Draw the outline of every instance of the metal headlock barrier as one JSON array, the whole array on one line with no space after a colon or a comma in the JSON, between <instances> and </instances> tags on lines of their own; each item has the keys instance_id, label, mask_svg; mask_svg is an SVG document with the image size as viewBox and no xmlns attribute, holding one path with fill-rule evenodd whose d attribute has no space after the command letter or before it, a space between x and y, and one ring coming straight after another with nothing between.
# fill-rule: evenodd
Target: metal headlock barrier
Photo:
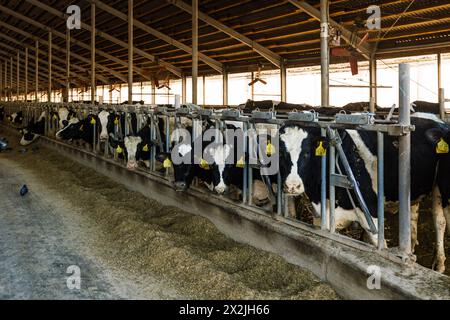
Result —
<instances>
[{"instance_id":1,"label":"metal headlock barrier","mask_svg":"<svg viewBox=\"0 0 450 320\"><path fill-rule=\"evenodd\" d=\"M249 115L238 109L227 109L217 110L182 107L177 109L170 105L149 105L139 106L117 105L94 105L62 103L32 103L9 102L0 104L5 107L6 116L22 110L25 124L36 118L45 110L46 117L45 136L50 139L54 139L59 126L56 114L59 108L64 107L74 112L81 119L93 114L97 114L102 110L112 111L125 115L125 125L123 129L120 121L114 121L114 138L118 138L137 134L132 132L131 115L136 115L138 132L146 123L150 123L150 160L149 167L142 170L170 180L169 169L157 169L156 144L161 148L165 145L165 152L170 152L170 136L174 129L180 127L181 119L188 118L192 120L194 139L201 134L199 123L206 119L215 124L217 129L224 129L227 121L241 122L245 137L248 130L259 124L273 124L278 130L284 123L297 124L303 127L313 127L321 129L322 136L328 138L329 144L326 155L322 156L321 185L321 230L335 234L335 209L333 205L327 206L327 190L329 195L329 203L335 203L335 188L345 188L354 206L358 203L363 213L363 218L369 227L370 232L378 236L378 252L386 251L384 233L384 150L383 139L384 135L407 137L414 128L409 124L409 118L402 122L375 119L375 115L370 113L356 114L338 114L334 117L323 117L315 112L301 112L293 111L287 114L277 114L274 110L264 111L255 110ZM377 168L378 224L375 225L357 181L348 162L345 152L342 147L342 138L338 132L344 129L370 131L377 133L378 146L377 150L378 164ZM275 214L288 220L293 218L289 217L287 210L287 203L291 195L284 194L281 185L281 176L278 169L277 180L277 190L273 191L267 177L262 177L269 191L269 198L277 204ZM261 169L261 164L252 165L244 161L243 176L242 205L253 206L252 199L253 171ZM400 226L400 241L406 241L390 253L406 262L413 260L410 249L410 233L409 220L403 219L408 225ZM93 122L94 140L91 152L119 161L117 150L111 151L108 141L104 144L102 151L97 128L98 123ZM166 121L165 132L166 141L162 142L162 135L157 124L164 119ZM408 214L410 205L408 196L399 199L400 208L407 208ZM406 166L403 172L409 172L409 162L403 163L399 161L399 166ZM248 153L249 137L244 142L244 152ZM409 181L401 181L407 176L400 176L400 184L407 187ZM175 126L169 126L171 118ZM350 194L350 190L354 192L355 198ZM342 168L338 165L340 160Z\"/></svg>"}]
</instances>

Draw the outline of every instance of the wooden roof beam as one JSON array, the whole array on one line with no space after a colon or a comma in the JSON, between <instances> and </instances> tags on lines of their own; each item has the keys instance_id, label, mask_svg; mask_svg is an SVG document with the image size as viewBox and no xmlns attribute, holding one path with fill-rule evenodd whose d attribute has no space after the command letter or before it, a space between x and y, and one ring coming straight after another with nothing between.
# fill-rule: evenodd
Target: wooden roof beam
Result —
<instances>
[{"instance_id":1,"label":"wooden roof beam","mask_svg":"<svg viewBox=\"0 0 450 320\"><path fill-rule=\"evenodd\" d=\"M1 37L17 45L22 46L29 49L30 50L35 51L36 49L37 48L33 45L25 45L19 41L2 33L0 33L0 37ZM71 72L71 77L76 78L78 78L86 82L90 80L86 77L84 77L74 72ZM66 62L65 59L62 59L55 55L53 55L52 58L54 60L65 65ZM57 65L53 64L52 67L62 72L66 72L67 71L63 68ZM85 69L77 65L71 64L71 68L73 68L77 67L77 69L84 72L86 70ZM39 49L38 51L40 55L45 56L48 54L44 51ZM108 83L108 81L105 77L99 76L97 75L98 78L102 77L102 82L107 83ZM48 65L48 61L43 60L39 62L41 62ZM14 48L9 46L10 50L17 50L17 48ZM4 44L4 46L7 46L7 45Z\"/></svg>"},{"instance_id":2,"label":"wooden roof beam","mask_svg":"<svg viewBox=\"0 0 450 320\"><path fill-rule=\"evenodd\" d=\"M199 10L198 15L199 19L203 21L228 35L233 38L245 44L250 47L256 52L276 66L280 68L282 64L282 60L281 56L263 46L222 23L215 19L200 11ZM192 15L192 7L188 4L180 0L165 0L170 4L174 5Z\"/></svg>"},{"instance_id":3,"label":"wooden roof beam","mask_svg":"<svg viewBox=\"0 0 450 320\"><path fill-rule=\"evenodd\" d=\"M44 30L50 31L55 35L61 38L66 39L66 35L62 33L52 29L45 25L27 17L21 14L11 10L10 9L0 5L0 9L6 13L17 18L37 27ZM124 65L128 65L121 60L106 53L96 49L96 53L111 60L115 62ZM90 46L83 42L77 40L71 35L70 39L74 44L86 49L90 51ZM108 82L105 77L99 77L106 83ZM142 72L142 70L138 69L137 72Z\"/></svg>"},{"instance_id":4,"label":"wooden roof beam","mask_svg":"<svg viewBox=\"0 0 450 320\"><path fill-rule=\"evenodd\" d=\"M141 29L149 34L150 34L190 54L192 54L192 48L177 40L172 38L161 32L147 25L136 19L133 19L134 26ZM93 0L97 7L127 22L127 15L117 10L101 1L97 0ZM218 72L223 74L223 67L222 63L199 52L199 59L201 60Z\"/></svg>"},{"instance_id":5,"label":"wooden roof beam","mask_svg":"<svg viewBox=\"0 0 450 320\"><path fill-rule=\"evenodd\" d=\"M16 33L24 35L24 36L48 46L49 44L47 40L37 37L23 30L10 25L1 21L0 22L0 26L2 26ZM97 67L113 75L124 82L126 82L126 77L119 73L109 68L99 64L97 64ZM71 52L71 56L86 63L90 64L90 59L85 58L75 53ZM57 50L66 54L66 50L54 44L52 44L52 48L53 48Z\"/></svg>"},{"instance_id":6,"label":"wooden roof beam","mask_svg":"<svg viewBox=\"0 0 450 320\"><path fill-rule=\"evenodd\" d=\"M166 68L166 69L179 77L183 76L182 75L182 71L178 68L169 63L159 59L152 55L138 48L134 47L134 52L139 55ZM39 1L35 0L26 0L27 2L32 4L62 19L66 20L69 16L65 13L57 10ZM128 49L128 45L127 43L108 34L97 29L96 30L96 35L106 39L124 48ZM92 32L91 26L81 21L81 27L87 31Z\"/></svg>"},{"instance_id":7,"label":"wooden roof beam","mask_svg":"<svg viewBox=\"0 0 450 320\"><path fill-rule=\"evenodd\" d=\"M48 80L48 69L43 66L39 66L39 70L43 71L39 73L40 76ZM0 54L11 57L11 54L5 51L1 50L0 49ZM53 77L54 81L59 83L65 86L65 82L62 81L57 79L58 78ZM13 84L15 80L17 86L16 72L15 66L13 76ZM32 67L36 65L31 61L29 61L29 67ZM17 63L15 59L15 57L13 57L13 63ZM19 70L23 69L25 68L21 66L20 65ZM1 42L0 45L0 46L4 46ZM25 74L22 71L21 75Z\"/></svg>"},{"instance_id":8,"label":"wooden roof beam","mask_svg":"<svg viewBox=\"0 0 450 320\"><path fill-rule=\"evenodd\" d=\"M334 20L330 18L329 22L333 27L338 29L342 32L342 36L349 44L360 52L363 57L369 60L372 56L373 52L372 48L368 45L362 42L360 38L343 26ZM291 0L287 0L292 4L306 13L320 22L320 11L306 2L307 1Z\"/></svg>"}]
</instances>

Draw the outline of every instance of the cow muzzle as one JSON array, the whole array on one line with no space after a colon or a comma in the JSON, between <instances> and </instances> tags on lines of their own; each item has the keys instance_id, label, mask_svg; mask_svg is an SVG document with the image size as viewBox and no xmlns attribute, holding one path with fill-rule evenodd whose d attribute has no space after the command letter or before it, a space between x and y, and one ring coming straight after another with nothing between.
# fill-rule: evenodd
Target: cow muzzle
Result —
<instances>
[{"instance_id":1,"label":"cow muzzle","mask_svg":"<svg viewBox=\"0 0 450 320\"><path fill-rule=\"evenodd\" d=\"M227 189L226 185L223 185L221 184L217 186L214 189L217 193L221 195L224 194L226 194L224 193L228 190Z\"/></svg>"},{"instance_id":2,"label":"cow muzzle","mask_svg":"<svg viewBox=\"0 0 450 320\"><path fill-rule=\"evenodd\" d=\"M127 164L127 169L129 170L133 170L137 169L138 165L138 163L136 161L132 160L130 161L128 161Z\"/></svg>"},{"instance_id":3,"label":"cow muzzle","mask_svg":"<svg viewBox=\"0 0 450 320\"><path fill-rule=\"evenodd\" d=\"M304 192L302 184L285 184L284 187L284 193L292 195L299 195L303 193Z\"/></svg>"}]
</instances>

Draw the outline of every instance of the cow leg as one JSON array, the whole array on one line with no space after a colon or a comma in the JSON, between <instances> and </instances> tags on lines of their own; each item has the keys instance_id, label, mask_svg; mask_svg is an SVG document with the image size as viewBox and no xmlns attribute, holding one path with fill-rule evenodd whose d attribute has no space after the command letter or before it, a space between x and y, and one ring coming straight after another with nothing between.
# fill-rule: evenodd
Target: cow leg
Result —
<instances>
[{"instance_id":1,"label":"cow leg","mask_svg":"<svg viewBox=\"0 0 450 320\"><path fill-rule=\"evenodd\" d=\"M444 214L446 219L447 227L447 232L449 236L450 234L450 205L448 206L444 209Z\"/></svg>"},{"instance_id":2,"label":"cow leg","mask_svg":"<svg viewBox=\"0 0 450 320\"><path fill-rule=\"evenodd\" d=\"M444 238L445 234L446 222L444 215L444 211L442 205L442 201L440 192L438 187L434 187L432 197L433 207L432 205L433 213L433 219L435 228L436 236L436 240L435 255L433 261L432 269L438 272L443 273L445 270L445 260L446 260L444 248Z\"/></svg>"},{"instance_id":3,"label":"cow leg","mask_svg":"<svg viewBox=\"0 0 450 320\"><path fill-rule=\"evenodd\" d=\"M288 213L290 218L295 219L297 218L297 215L295 201L295 197L291 196L289 196L285 198L287 202Z\"/></svg>"},{"instance_id":4,"label":"cow leg","mask_svg":"<svg viewBox=\"0 0 450 320\"><path fill-rule=\"evenodd\" d=\"M419 243L417 239L417 227L419 215L419 203L416 204L411 206L411 246L412 252L413 254L415 250L415 246L419 244Z\"/></svg>"}]
</instances>

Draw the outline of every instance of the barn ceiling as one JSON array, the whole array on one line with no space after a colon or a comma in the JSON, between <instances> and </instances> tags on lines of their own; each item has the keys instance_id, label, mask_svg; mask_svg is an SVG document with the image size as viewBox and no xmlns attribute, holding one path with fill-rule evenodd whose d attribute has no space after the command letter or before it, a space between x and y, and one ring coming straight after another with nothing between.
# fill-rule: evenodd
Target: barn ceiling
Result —
<instances>
[{"instance_id":1,"label":"barn ceiling","mask_svg":"<svg viewBox=\"0 0 450 320\"><path fill-rule=\"evenodd\" d=\"M301 66L318 64L320 60L320 22L287 0L199 0L199 11L208 19L199 19L199 74L218 74L224 69L234 72L254 70L260 66L264 69L277 69L277 62L283 61L286 66ZM330 18L346 28L354 39L366 39L363 44L375 52L377 57L382 58L424 54L450 51L450 0L331 0L330 5ZM40 70L45 71L47 67L48 35L52 29L54 77L55 87L63 84L65 77L66 20L63 15L69 5L74 4L80 6L84 28L71 31L71 82L80 85L87 82L90 77L90 49L91 33L86 27L91 27L91 0L24 0L18 1L0 0L0 61L14 57L15 64L18 50L23 63L25 47L29 47L30 71L34 73L35 41L39 39ZM182 74L189 75L191 71L191 16L189 12L190 1L176 0L134 0L134 17L138 23L134 28L134 52L135 81L151 80L153 74L165 74L176 77ZM96 26L98 33L96 39L96 71L99 83L110 83L126 82L128 53L127 48L128 37L126 17L128 0L102 0L96 6ZM369 30L364 24L368 17L366 10L369 5L381 6L381 30ZM319 0L306 0L307 4L319 10ZM332 56L332 62L342 62L342 58ZM45 72L41 72L41 81L46 79ZM218 28L217 24L225 28Z\"/></svg>"}]
</instances>

